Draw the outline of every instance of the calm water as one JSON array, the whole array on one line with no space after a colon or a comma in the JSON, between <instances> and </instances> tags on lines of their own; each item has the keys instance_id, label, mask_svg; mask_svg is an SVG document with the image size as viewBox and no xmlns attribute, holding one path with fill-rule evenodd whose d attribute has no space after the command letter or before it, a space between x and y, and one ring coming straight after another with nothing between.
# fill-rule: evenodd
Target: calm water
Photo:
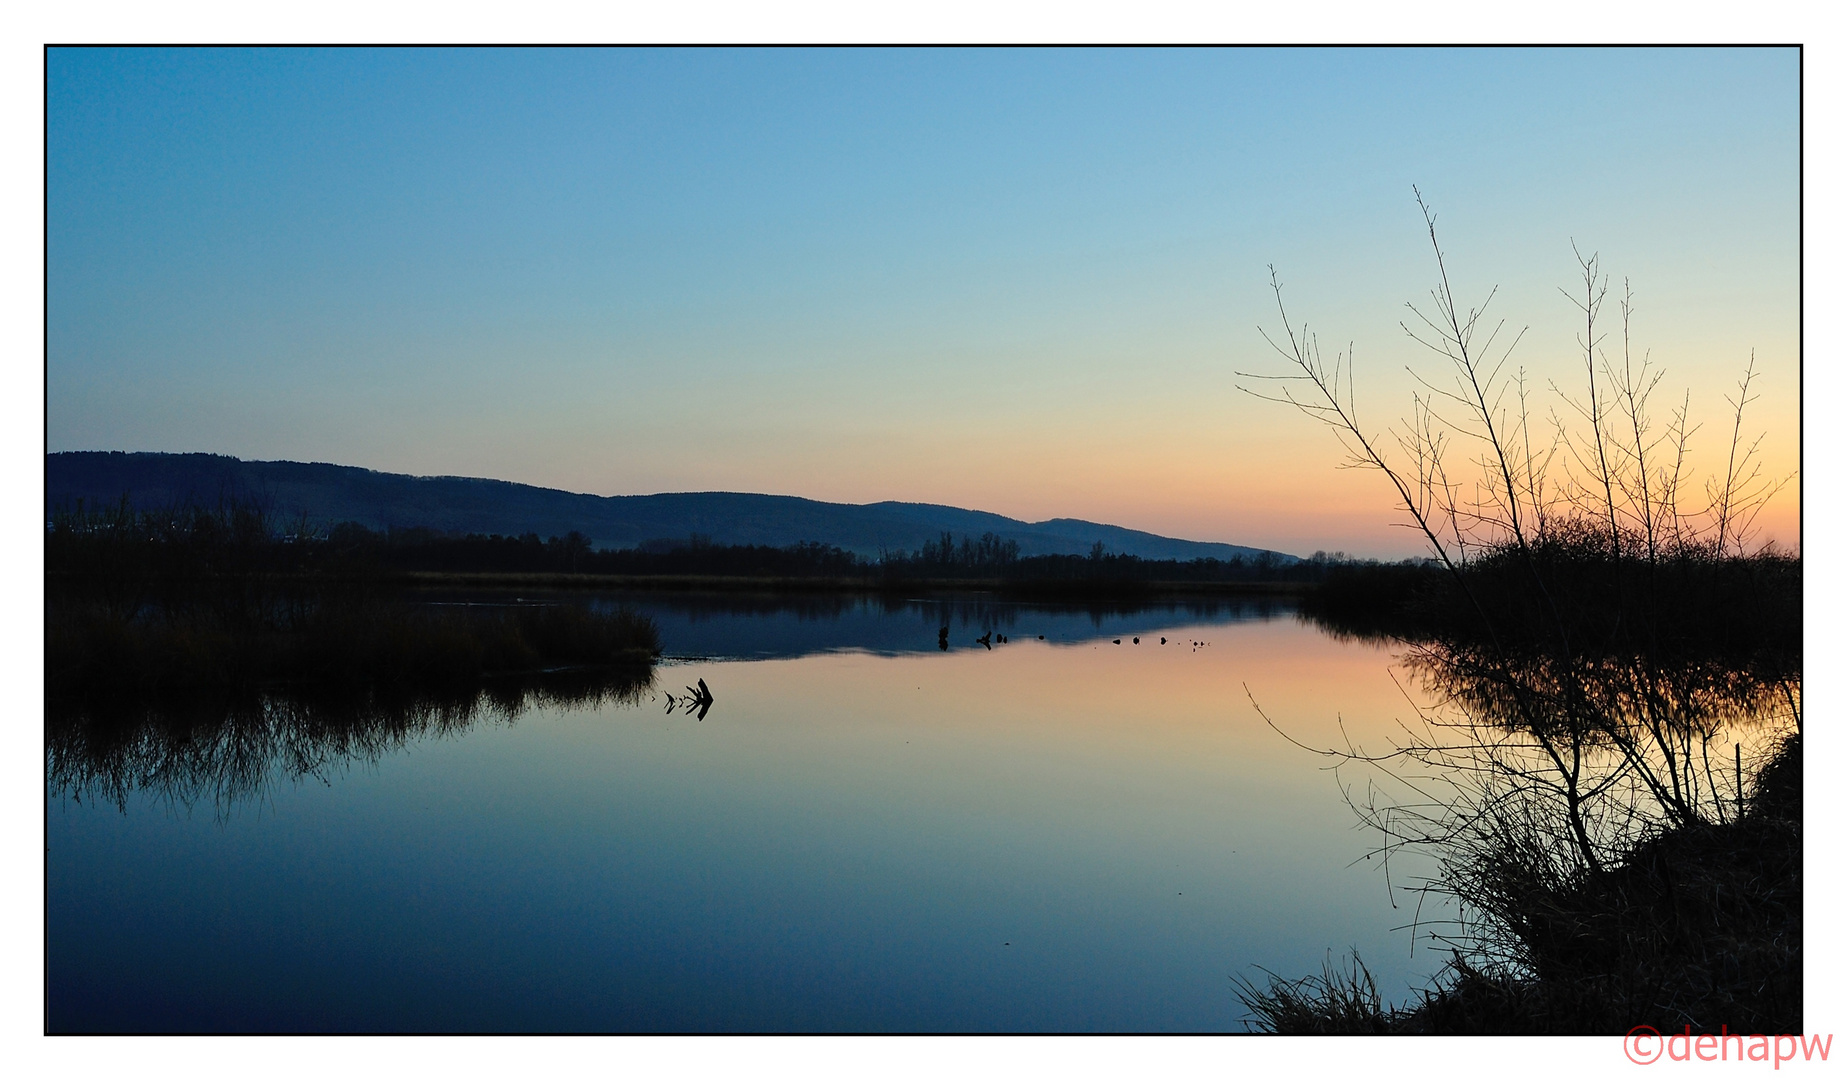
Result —
<instances>
[{"instance_id":1,"label":"calm water","mask_svg":"<svg viewBox=\"0 0 1847 1080\"><path fill-rule=\"evenodd\" d=\"M660 622L668 656L640 703L531 709L317 764L277 759L252 796L137 789L121 804L54 782L47 797L49 1023L54 1030L1241 1030L1231 975L1318 971L1327 952L1358 946L1390 995L1424 979L1441 958L1412 946L1382 874L1360 858L1375 839L1357 831L1330 773L1263 724L1244 687L1294 736L1323 746L1348 733L1379 746L1408 709L1389 675L1389 653L1329 637L1282 608L1210 602L1100 611L987 603L633 599ZM664 696L703 678L716 699L703 721L670 708ZM986 632L1011 639L987 649L974 640Z\"/></svg>"}]
</instances>

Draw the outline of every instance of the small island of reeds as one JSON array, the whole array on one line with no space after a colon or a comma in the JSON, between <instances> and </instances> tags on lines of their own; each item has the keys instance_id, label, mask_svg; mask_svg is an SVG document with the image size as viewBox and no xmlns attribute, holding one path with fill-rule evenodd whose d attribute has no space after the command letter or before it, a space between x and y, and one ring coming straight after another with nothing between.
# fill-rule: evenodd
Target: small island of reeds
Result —
<instances>
[{"instance_id":1,"label":"small island of reeds","mask_svg":"<svg viewBox=\"0 0 1847 1080\"><path fill-rule=\"evenodd\" d=\"M297 774L326 760L379 750L418 733L467 724L484 709L512 715L528 700L580 703L632 699L649 689L660 640L651 620L626 610L583 602L528 603L511 594L474 603L432 603L362 566L325 558L249 504L138 510L124 504L99 512L72 511L54 515L47 533L46 667L47 748L54 787L104 792L118 801L130 787L154 787L180 795L237 791L275 759L293 760Z\"/></svg>"}]
</instances>

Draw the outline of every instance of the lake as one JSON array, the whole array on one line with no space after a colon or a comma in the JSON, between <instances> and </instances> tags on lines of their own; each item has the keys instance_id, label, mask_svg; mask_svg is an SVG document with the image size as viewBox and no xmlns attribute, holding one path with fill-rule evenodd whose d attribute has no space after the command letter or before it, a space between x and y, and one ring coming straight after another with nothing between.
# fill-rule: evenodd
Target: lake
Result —
<instances>
[{"instance_id":1,"label":"lake","mask_svg":"<svg viewBox=\"0 0 1847 1080\"><path fill-rule=\"evenodd\" d=\"M1402 999L1443 957L1412 945L1413 909L1398 903L1322 761L1284 739L1252 707L1310 745L1387 744L1411 710L1391 676L1392 653L1316 629L1283 602L1205 600L1098 608L927 599L598 597L648 612L660 625L666 657L635 699L541 704L320 754L265 742L235 781L159 782L155 771L125 777L120 800L66 772L47 780L48 1026L55 1031L1242 1031L1232 977L1312 972L1357 946L1390 998ZM684 690L704 682L713 698L701 719ZM1394 861L1390 887L1416 868Z\"/></svg>"}]
</instances>

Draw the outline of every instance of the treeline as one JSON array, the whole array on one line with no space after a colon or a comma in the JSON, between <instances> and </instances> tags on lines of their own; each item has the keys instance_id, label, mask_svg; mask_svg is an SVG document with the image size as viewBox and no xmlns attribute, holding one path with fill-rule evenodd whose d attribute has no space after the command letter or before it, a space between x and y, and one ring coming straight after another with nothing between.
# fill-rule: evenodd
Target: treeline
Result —
<instances>
[{"instance_id":1,"label":"treeline","mask_svg":"<svg viewBox=\"0 0 1847 1080\"><path fill-rule=\"evenodd\" d=\"M303 572L378 572L567 574L624 577L733 577L767 579L837 579L876 585L883 582L936 581L1182 583L1279 582L1309 583L1324 580L1334 569L1376 567L1382 564L1320 553L1308 560L1292 560L1269 553L1254 558L1159 560L1108 552L1100 542L1086 555L1021 556L1018 544L990 532L977 537L947 533L918 549L866 557L833 545L810 542L783 547L715 544L706 536L652 540L630 549L598 549L580 532L544 538L533 532L518 536L446 534L423 528L376 530L345 522L319 536L280 534L274 560ZM1418 573L1417 564L1406 563L1402 572Z\"/></svg>"},{"instance_id":2,"label":"treeline","mask_svg":"<svg viewBox=\"0 0 1847 1080\"><path fill-rule=\"evenodd\" d=\"M1158 560L1110 552L1098 541L1087 555L1063 554L1020 556L1017 543L989 532L978 538L943 533L938 540L909 553L887 553L869 567L890 578L911 580L987 578L1015 582L1083 582L1087 581L1184 583L1317 581L1326 567L1325 556L1320 562L1288 560L1267 552L1257 558Z\"/></svg>"},{"instance_id":3,"label":"treeline","mask_svg":"<svg viewBox=\"0 0 1847 1080\"><path fill-rule=\"evenodd\" d=\"M674 576L856 579L867 583L957 580L1012 582L1160 582L1164 583L1309 582L1322 581L1333 567L1380 565L1321 554L1310 560L1287 560L1268 553L1253 559L1158 560L1108 552L1099 542L1088 555L1020 556L1018 544L990 532L978 537L946 533L921 548L866 557L835 546L812 542L782 547L714 544L698 534L682 540L654 540L630 549L595 549L581 533L543 539L531 532L522 536L445 535L422 529L375 532L349 523L330 530L327 543L333 561L364 562L398 571L469 573L543 573L633 577Z\"/></svg>"},{"instance_id":4,"label":"treeline","mask_svg":"<svg viewBox=\"0 0 1847 1080\"><path fill-rule=\"evenodd\" d=\"M274 578L317 578L384 584L415 574L492 575L576 575L591 578L734 579L878 588L918 583L970 583L1027 593L1138 592L1151 585L1340 585L1327 608L1358 621L1400 621L1397 609L1434 576L1426 562L1384 563L1322 552L1300 561L1268 552L1253 558L1164 560L1110 552L1099 542L1086 554L1021 556L1018 543L989 532L978 536L947 534L912 551L886 551L870 558L829 544L810 542L783 547L715 544L706 536L650 540L630 549L599 549L580 531L561 536L452 534L425 528L374 530L353 521L318 530L301 521L279 521L248 502L209 508L191 505L143 512L123 503L98 509L76 506L51 515L46 540L47 574L58 586L108 594L123 602L158 598L175 587L194 594L207 581L224 586Z\"/></svg>"},{"instance_id":5,"label":"treeline","mask_svg":"<svg viewBox=\"0 0 1847 1080\"><path fill-rule=\"evenodd\" d=\"M331 528L324 542L328 564L355 568L368 567L398 572L568 574L607 576L729 576L764 578L828 578L865 576L870 565L850 551L816 542L783 547L760 545L715 545L699 534L680 541L652 541L631 549L594 549L589 538L578 532L544 538L533 532L518 536L445 534L421 528L374 532L351 522Z\"/></svg>"}]
</instances>

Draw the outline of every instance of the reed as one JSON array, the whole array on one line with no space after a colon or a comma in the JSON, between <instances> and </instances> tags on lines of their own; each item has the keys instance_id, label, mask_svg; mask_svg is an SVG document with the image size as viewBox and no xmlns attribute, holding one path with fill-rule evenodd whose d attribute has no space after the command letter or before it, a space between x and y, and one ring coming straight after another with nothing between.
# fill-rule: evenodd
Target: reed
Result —
<instances>
[{"instance_id":1,"label":"reed","mask_svg":"<svg viewBox=\"0 0 1847 1080\"><path fill-rule=\"evenodd\" d=\"M165 708L283 688L314 698L453 693L498 677L570 667L646 670L659 650L658 630L645 616L578 603L488 606L440 606L421 602L296 529L278 528L258 506L246 503L137 510L124 503L94 511L78 507L55 516L47 539L46 684L49 714Z\"/></svg>"},{"instance_id":2,"label":"reed","mask_svg":"<svg viewBox=\"0 0 1847 1080\"><path fill-rule=\"evenodd\" d=\"M437 607L399 600L324 594L305 598L297 594L259 620L228 618L215 605L146 607L128 616L98 604L56 603L47 610L46 673L48 707L53 713L142 704L176 703L271 688L306 688L318 695L449 691L501 676L568 667L647 669L659 649L658 632L649 619L623 610L601 611L580 604L504 607Z\"/></svg>"},{"instance_id":3,"label":"reed","mask_svg":"<svg viewBox=\"0 0 1847 1080\"><path fill-rule=\"evenodd\" d=\"M1448 864L1446 886L1481 911L1475 940L1460 942L1440 974L1403 1007L1388 1007L1357 953L1315 977L1238 979L1235 989L1254 1029L1284 1033L1621 1034L1642 1023L1663 1031L1802 1032L1802 859L1800 738L1791 736L1755 774L1745 811L1723 824L1699 823L1668 829L1632 847L1599 871L1564 875L1540 839L1548 833L1510 809L1461 845Z\"/></svg>"}]
</instances>

